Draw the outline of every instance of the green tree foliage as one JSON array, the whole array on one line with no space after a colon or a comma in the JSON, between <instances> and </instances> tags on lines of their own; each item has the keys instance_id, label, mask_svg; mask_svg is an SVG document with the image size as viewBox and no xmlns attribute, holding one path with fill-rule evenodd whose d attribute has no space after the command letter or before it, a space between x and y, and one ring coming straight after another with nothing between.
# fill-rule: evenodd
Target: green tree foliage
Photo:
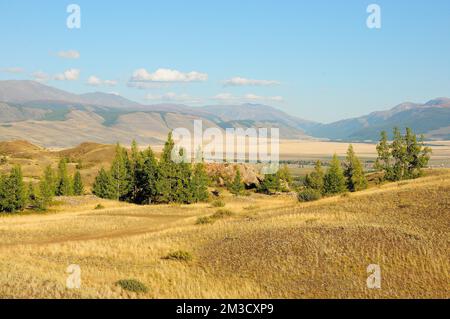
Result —
<instances>
[{"instance_id":1,"label":"green tree foliage","mask_svg":"<svg viewBox=\"0 0 450 319\"><path fill-rule=\"evenodd\" d=\"M380 141L377 146L378 157L375 166L376 169L383 172L385 180L394 181L419 177L422 173L422 169L428 164L430 158L431 148L424 146L423 135L418 142L417 137L410 128L406 128L406 134L403 136L398 128L394 128L393 133L393 141L389 145L386 132L382 132L381 135Z\"/></svg>"},{"instance_id":2,"label":"green tree foliage","mask_svg":"<svg viewBox=\"0 0 450 319\"><path fill-rule=\"evenodd\" d=\"M348 190L352 192L359 191L367 188L367 180L364 173L363 167L361 162L355 153L352 145L350 144L348 148L345 166L344 175L346 178L346 182Z\"/></svg>"},{"instance_id":3,"label":"green tree foliage","mask_svg":"<svg viewBox=\"0 0 450 319\"><path fill-rule=\"evenodd\" d=\"M236 167L236 172L234 178L228 186L228 190L233 194L237 196L242 194L245 188L244 183L243 183L240 171L238 167Z\"/></svg>"},{"instance_id":4,"label":"green tree foliage","mask_svg":"<svg viewBox=\"0 0 450 319\"><path fill-rule=\"evenodd\" d=\"M258 188L258 192L266 194L273 194L277 192L281 191L282 187L281 186L281 181L279 176L278 173L274 173L276 174L266 174L260 184Z\"/></svg>"},{"instance_id":5,"label":"green tree foliage","mask_svg":"<svg viewBox=\"0 0 450 319\"><path fill-rule=\"evenodd\" d=\"M73 193L75 196L79 196L84 195L84 186L81 175L79 171L76 171L73 178Z\"/></svg>"},{"instance_id":6,"label":"green tree foliage","mask_svg":"<svg viewBox=\"0 0 450 319\"><path fill-rule=\"evenodd\" d=\"M34 204L35 208L39 210L46 210L51 202L53 197L55 194L55 187L54 180L51 176L50 172L52 172L50 166L45 170L43 178L41 177L39 184L38 192L35 199Z\"/></svg>"},{"instance_id":7,"label":"green tree foliage","mask_svg":"<svg viewBox=\"0 0 450 319\"><path fill-rule=\"evenodd\" d=\"M110 174L103 168L101 168L94 182L92 190L93 194L101 198L110 199L117 199L116 196L116 189Z\"/></svg>"},{"instance_id":8,"label":"green tree foliage","mask_svg":"<svg viewBox=\"0 0 450 319\"><path fill-rule=\"evenodd\" d=\"M150 204L158 201L158 195L157 184L160 177L160 174L157 160L156 159L154 153L150 147L138 157L142 158L135 162L134 177L134 181L133 185L134 193L132 199L133 202L139 204Z\"/></svg>"},{"instance_id":9,"label":"green tree foliage","mask_svg":"<svg viewBox=\"0 0 450 319\"><path fill-rule=\"evenodd\" d=\"M306 187L317 191L321 193L323 193L324 181L324 172L322 168L322 164L320 160L318 160L315 164L315 166L314 171L307 175L305 179L305 185Z\"/></svg>"},{"instance_id":10,"label":"green tree foliage","mask_svg":"<svg viewBox=\"0 0 450 319\"><path fill-rule=\"evenodd\" d=\"M70 178L68 174L67 165L67 160L65 159L61 159L58 166L58 171L56 187L56 195L59 196L68 196L72 195L73 190L72 189L72 183Z\"/></svg>"},{"instance_id":11,"label":"green tree foliage","mask_svg":"<svg viewBox=\"0 0 450 319\"><path fill-rule=\"evenodd\" d=\"M23 210L26 206L27 202L27 190L23 181L23 177L22 172L20 166L15 166L10 172L9 176L2 176L0 179L0 211L3 212L15 213L15 212Z\"/></svg>"},{"instance_id":12,"label":"green tree foliage","mask_svg":"<svg viewBox=\"0 0 450 319\"><path fill-rule=\"evenodd\" d=\"M200 163L195 164L191 181L191 190L193 201L196 202L206 201L209 197L208 188L209 180L208 176L206 172L205 165L203 162L198 162Z\"/></svg>"},{"instance_id":13,"label":"green tree foliage","mask_svg":"<svg viewBox=\"0 0 450 319\"><path fill-rule=\"evenodd\" d=\"M286 192L290 190L290 184L291 186L293 181L288 166L285 164L278 170L277 175L278 180L279 178L279 183L280 185L278 191Z\"/></svg>"},{"instance_id":14,"label":"green tree foliage","mask_svg":"<svg viewBox=\"0 0 450 319\"><path fill-rule=\"evenodd\" d=\"M324 177L324 193L332 195L333 194L343 193L346 189L346 184L344 174L339 160L336 154L334 154L330 166L327 171Z\"/></svg>"},{"instance_id":15,"label":"green tree foliage","mask_svg":"<svg viewBox=\"0 0 450 319\"><path fill-rule=\"evenodd\" d=\"M51 196L55 196L56 195L57 187L57 179L55 176L55 174L51 166L50 165L45 168L43 178L47 188L48 186L48 192Z\"/></svg>"},{"instance_id":16,"label":"green tree foliage","mask_svg":"<svg viewBox=\"0 0 450 319\"><path fill-rule=\"evenodd\" d=\"M132 187L132 182L130 162L128 156L126 149L125 149L118 144L117 143L115 157L112 164L110 171L110 175L112 180L112 184L114 189L114 198L118 200L127 200L131 191Z\"/></svg>"}]
</instances>

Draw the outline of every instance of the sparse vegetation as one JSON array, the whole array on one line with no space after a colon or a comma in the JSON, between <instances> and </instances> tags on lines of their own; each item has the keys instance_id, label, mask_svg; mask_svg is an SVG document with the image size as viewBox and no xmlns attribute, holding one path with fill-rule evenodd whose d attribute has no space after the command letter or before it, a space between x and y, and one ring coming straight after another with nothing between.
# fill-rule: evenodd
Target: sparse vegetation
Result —
<instances>
[{"instance_id":1,"label":"sparse vegetation","mask_svg":"<svg viewBox=\"0 0 450 319\"><path fill-rule=\"evenodd\" d=\"M322 198L322 196L321 192L315 189L309 188L305 188L298 193L298 197L299 201L304 202L314 201L318 200Z\"/></svg>"},{"instance_id":2,"label":"sparse vegetation","mask_svg":"<svg viewBox=\"0 0 450 319\"><path fill-rule=\"evenodd\" d=\"M188 262L192 260L193 258L192 254L189 252L181 250L177 250L168 254L164 259L180 261Z\"/></svg>"},{"instance_id":3,"label":"sparse vegetation","mask_svg":"<svg viewBox=\"0 0 450 319\"><path fill-rule=\"evenodd\" d=\"M137 280L133 279L124 279L116 282L116 285L120 286L122 289L133 292L138 293L144 293L148 292L148 288L141 282Z\"/></svg>"},{"instance_id":4,"label":"sparse vegetation","mask_svg":"<svg viewBox=\"0 0 450 319\"><path fill-rule=\"evenodd\" d=\"M102 204L97 204L94 209L97 210L101 210L105 208Z\"/></svg>"}]
</instances>

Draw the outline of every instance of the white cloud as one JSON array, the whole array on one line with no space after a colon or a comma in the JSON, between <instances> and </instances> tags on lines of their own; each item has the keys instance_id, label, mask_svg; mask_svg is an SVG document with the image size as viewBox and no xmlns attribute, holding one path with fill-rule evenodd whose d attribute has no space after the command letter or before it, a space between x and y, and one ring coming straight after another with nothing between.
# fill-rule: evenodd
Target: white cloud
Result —
<instances>
[{"instance_id":1,"label":"white cloud","mask_svg":"<svg viewBox=\"0 0 450 319\"><path fill-rule=\"evenodd\" d=\"M45 82L49 80L49 78L50 78L48 74L42 71L37 71L33 73L32 76L33 77L35 81L41 82Z\"/></svg>"},{"instance_id":2,"label":"white cloud","mask_svg":"<svg viewBox=\"0 0 450 319\"><path fill-rule=\"evenodd\" d=\"M87 81L87 84L93 86L97 86L106 85L111 87L117 85L117 81L113 80L102 80L99 78L95 76L90 76Z\"/></svg>"},{"instance_id":3,"label":"white cloud","mask_svg":"<svg viewBox=\"0 0 450 319\"><path fill-rule=\"evenodd\" d=\"M283 97L279 96L261 96L253 94L247 94L243 96L235 96L229 93L221 93L212 98L215 100L224 103L245 103L254 102L261 103L280 102L284 102L284 101Z\"/></svg>"},{"instance_id":4,"label":"white cloud","mask_svg":"<svg viewBox=\"0 0 450 319\"><path fill-rule=\"evenodd\" d=\"M177 70L165 69L161 68L157 70L153 73L148 72L147 70L142 68L135 71L131 77L130 82L155 82L170 83L193 82L199 82L208 80L208 76L206 73L202 73L195 71L184 73Z\"/></svg>"},{"instance_id":5,"label":"white cloud","mask_svg":"<svg viewBox=\"0 0 450 319\"><path fill-rule=\"evenodd\" d=\"M76 59L80 58L80 53L78 51L74 50L70 50L66 51L61 51L57 53L57 57L58 56L62 58L71 59Z\"/></svg>"},{"instance_id":6,"label":"white cloud","mask_svg":"<svg viewBox=\"0 0 450 319\"><path fill-rule=\"evenodd\" d=\"M235 77L228 80L224 81L224 85L227 86L263 86L278 85L279 83L278 81L270 80L261 80L251 79L239 77Z\"/></svg>"},{"instance_id":7,"label":"white cloud","mask_svg":"<svg viewBox=\"0 0 450 319\"><path fill-rule=\"evenodd\" d=\"M78 79L79 78L80 70L76 69L69 69L60 74L58 74L54 76L54 79L60 81L65 81L65 80L69 81L73 81Z\"/></svg>"},{"instance_id":8,"label":"white cloud","mask_svg":"<svg viewBox=\"0 0 450 319\"><path fill-rule=\"evenodd\" d=\"M179 94L171 92L169 92L161 95L153 94L147 94L145 98L147 101L166 102L186 103L193 104L197 104L202 102L203 101L199 98L189 96L191 95L183 94Z\"/></svg>"},{"instance_id":9,"label":"white cloud","mask_svg":"<svg viewBox=\"0 0 450 319\"><path fill-rule=\"evenodd\" d=\"M26 71L23 68L19 67L7 67L9 68L5 68L1 70L2 72L14 74L24 73Z\"/></svg>"}]
</instances>

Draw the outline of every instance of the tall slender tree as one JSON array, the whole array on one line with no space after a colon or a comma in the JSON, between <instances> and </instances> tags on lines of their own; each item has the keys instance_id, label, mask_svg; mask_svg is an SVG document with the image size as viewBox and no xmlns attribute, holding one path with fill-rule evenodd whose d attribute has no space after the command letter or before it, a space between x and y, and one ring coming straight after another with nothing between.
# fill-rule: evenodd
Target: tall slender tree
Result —
<instances>
[{"instance_id":1,"label":"tall slender tree","mask_svg":"<svg viewBox=\"0 0 450 319\"><path fill-rule=\"evenodd\" d=\"M340 162L336 154L334 154L330 166L327 171L324 177L324 193L332 195L332 194L336 194L344 192L346 188L345 178L343 172Z\"/></svg>"},{"instance_id":2,"label":"tall slender tree","mask_svg":"<svg viewBox=\"0 0 450 319\"><path fill-rule=\"evenodd\" d=\"M112 180L113 185L115 194L114 198L118 200L126 200L130 193L131 187L131 180L130 163L126 149L122 148L119 143L116 146L115 157L112 164L110 171L110 175Z\"/></svg>"},{"instance_id":3,"label":"tall slender tree","mask_svg":"<svg viewBox=\"0 0 450 319\"><path fill-rule=\"evenodd\" d=\"M347 155L346 160L344 174L346 178L346 182L348 190L352 192L359 191L367 188L367 180L365 176L362 164L358 157L356 155L353 148L352 144L350 144L347 151Z\"/></svg>"},{"instance_id":4,"label":"tall slender tree","mask_svg":"<svg viewBox=\"0 0 450 319\"><path fill-rule=\"evenodd\" d=\"M325 174L322 168L322 164L320 160L317 160L315 164L314 171L307 175L305 179L305 187L313 189L321 193L323 193L324 181L324 176Z\"/></svg>"},{"instance_id":5,"label":"tall slender tree","mask_svg":"<svg viewBox=\"0 0 450 319\"><path fill-rule=\"evenodd\" d=\"M114 183L109 172L108 172L102 167L99 172L95 179L92 190L93 194L101 198L110 199L117 199L116 196L116 191Z\"/></svg>"},{"instance_id":6,"label":"tall slender tree","mask_svg":"<svg viewBox=\"0 0 450 319\"><path fill-rule=\"evenodd\" d=\"M67 165L67 160L65 159L61 159L58 166L58 173L56 191L56 195L61 196L67 196L72 195L72 185L71 180L68 174Z\"/></svg>"},{"instance_id":7,"label":"tall slender tree","mask_svg":"<svg viewBox=\"0 0 450 319\"><path fill-rule=\"evenodd\" d=\"M74 175L73 182L73 193L75 196L79 196L84 195L84 186L80 172L77 170Z\"/></svg>"},{"instance_id":8,"label":"tall slender tree","mask_svg":"<svg viewBox=\"0 0 450 319\"><path fill-rule=\"evenodd\" d=\"M27 202L27 191L23 179L22 171L20 166L16 166L11 169L9 176L2 176L0 184L0 211L8 212L13 213L23 210L26 206Z\"/></svg>"}]
</instances>

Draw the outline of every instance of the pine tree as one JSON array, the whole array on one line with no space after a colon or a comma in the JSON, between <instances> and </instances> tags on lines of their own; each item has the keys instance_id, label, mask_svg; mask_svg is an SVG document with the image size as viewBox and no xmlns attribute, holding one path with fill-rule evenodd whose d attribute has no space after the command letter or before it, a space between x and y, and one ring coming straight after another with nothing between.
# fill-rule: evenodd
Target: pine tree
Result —
<instances>
[{"instance_id":1,"label":"pine tree","mask_svg":"<svg viewBox=\"0 0 450 319\"><path fill-rule=\"evenodd\" d=\"M377 171L383 171L384 175L383 179L389 180L393 179L392 156L389 143L388 144L388 139L386 131L381 132L380 140L376 147L378 155L377 159L374 166Z\"/></svg>"},{"instance_id":2,"label":"pine tree","mask_svg":"<svg viewBox=\"0 0 450 319\"><path fill-rule=\"evenodd\" d=\"M367 181L364 174L363 167L361 162L355 153L352 145L350 144L347 151L347 156L345 165L344 176L346 177L347 187L349 191L353 192L362 190L367 188Z\"/></svg>"},{"instance_id":3,"label":"pine tree","mask_svg":"<svg viewBox=\"0 0 450 319\"><path fill-rule=\"evenodd\" d=\"M76 196L80 196L84 195L84 186L81 175L79 171L76 171L74 175L73 182L73 194Z\"/></svg>"},{"instance_id":4,"label":"pine tree","mask_svg":"<svg viewBox=\"0 0 450 319\"><path fill-rule=\"evenodd\" d=\"M116 199L116 191L114 183L109 173L103 168L101 168L98 174L95 179L92 190L93 194L101 198L110 199Z\"/></svg>"},{"instance_id":5,"label":"pine tree","mask_svg":"<svg viewBox=\"0 0 450 319\"><path fill-rule=\"evenodd\" d=\"M135 190L134 195L132 201L137 204L150 204L158 200L158 193L157 184L160 177L160 174L157 160L156 159L154 153L150 147L142 154L142 160L138 161L135 167L134 180L134 186Z\"/></svg>"},{"instance_id":6,"label":"pine tree","mask_svg":"<svg viewBox=\"0 0 450 319\"><path fill-rule=\"evenodd\" d=\"M160 177L157 183L158 201L162 203L177 202L179 198L178 190L182 186L179 180L179 169L177 168L177 164L173 161L172 157L175 153L174 146L175 148L175 144L172 137L172 132L168 133L168 137L163 149L160 162Z\"/></svg>"},{"instance_id":7,"label":"pine tree","mask_svg":"<svg viewBox=\"0 0 450 319\"><path fill-rule=\"evenodd\" d=\"M9 176L2 176L0 184L0 211L13 213L24 209L27 203L27 191L25 185L23 181L23 177L22 172L20 166L15 166L10 172Z\"/></svg>"},{"instance_id":8,"label":"pine tree","mask_svg":"<svg viewBox=\"0 0 450 319\"><path fill-rule=\"evenodd\" d=\"M345 179L341 165L339 160L336 154L334 154L333 158L327 171L324 177L324 194L336 194L344 192L346 189Z\"/></svg>"},{"instance_id":9,"label":"pine tree","mask_svg":"<svg viewBox=\"0 0 450 319\"><path fill-rule=\"evenodd\" d=\"M322 165L320 160L318 160L315 164L315 166L314 171L307 175L305 179L305 187L313 189L321 193L323 193L324 181L324 172L322 168Z\"/></svg>"},{"instance_id":10,"label":"pine tree","mask_svg":"<svg viewBox=\"0 0 450 319\"><path fill-rule=\"evenodd\" d=\"M277 173L273 174L266 174L260 184L258 188L258 192L266 194L273 194L279 191L282 189L280 177Z\"/></svg>"},{"instance_id":11,"label":"pine tree","mask_svg":"<svg viewBox=\"0 0 450 319\"><path fill-rule=\"evenodd\" d=\"M292 177L289 171L289 169L287 165L285 164L279 169L277 173L277 177L279 180L279 186L278 191L286 192L290 190L290 186L292 183Z\"/></svg>"},{"instance_id":12,"label":"pine tree","mask_svg":"<svg viewBox=\"0 0 450 319\"><path fill-rule=\"evenodd\" d=\"M115 157L112 164L110 171L110 175L113 182L114 190L115 193L114 198L118 200L127 200L131 190L131 181L130 162L128 156L127 151L118 144L117 143Z\"/></svg>"},{"instance_id":13,"label":"pine tree","mask_svg":"<svg viewBox=\"0 0 450 319\"><path fill-rule=\"evenodd\" d=\"M44 171L44 176L40 178L39 187L39 191L37 195L36 196L35 205L37 209L42 210L46 210L48 206L51 202L54 195L55 195L54 186L54 182L53 178L49 178L51 177L49 173L50 171L51 173L51 167L49 172L48 168Z\"/></svg>"},{"instance_id":14,"label":"pine tree","mask_svg":"<svg viewBox=\"0 0 450 319\"><path fill-rule=\"evenodd\" d=\"M229 185L228 188L231 193L237 196L242 194L245 188L244 184L243 184L240 171L238 167L236 167L236 171L235 176L233 180Z\"/></svg>"},{"instance_id":15,"label":"pine tree","mask_svg":"<svg viewBox=\"0 0 450 319\"><path fill-rule=\"evenodd\" d=\"M209 179L203 162L198 162L194 167L193 174L191 182L191 189L192 197L194 202L199 202L206 201L209 196L208 191L208 187Z\"/></svg>"},{"instance_id":16,"label":"pine tree","mask_svg":"<svg viewBox=\"0 0 450 319\"><path fill-rule=\"evenodd\" d=\"M50 165L48 165L45 169L43 178L47 188L48 186L48 192L52 197L56 195L57 187L57 180L56 180L54 172Z\"/></svg>"},{"instance_id":17,"label":"pine tree","mask_svg":"<svg viewBox=\"0 0 450 319\"><path fill-rule=\"evenodd\" d=\"M68 196L72 195L72 185L67 169L67 160L65 159L61 159L58 166L58 173L56 191L56 195L59 196Z\"/></svg>"}]
</instances>

